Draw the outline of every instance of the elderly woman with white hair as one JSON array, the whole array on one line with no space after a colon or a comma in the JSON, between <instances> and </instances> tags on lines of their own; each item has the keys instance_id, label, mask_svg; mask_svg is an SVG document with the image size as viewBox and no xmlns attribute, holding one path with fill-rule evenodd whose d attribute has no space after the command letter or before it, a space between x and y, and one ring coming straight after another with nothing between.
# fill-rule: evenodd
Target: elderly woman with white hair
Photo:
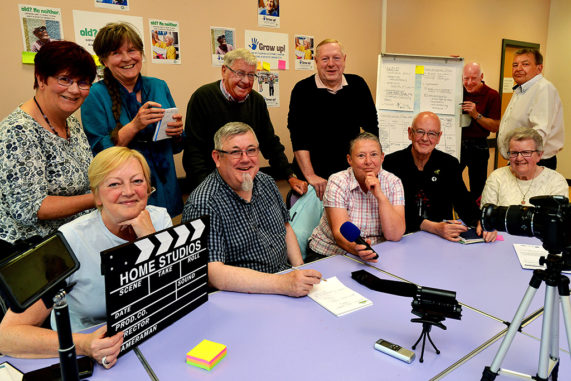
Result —
<instances>
[{"instance_id":1,"label":"elderly woman with white hair","mask_svg":"<svg viewBox=\"0 0 571 381\"><path fill-rule=\"evenodd\" d=\"M543 154L543 141L538 132L531 128L520 127L514 130L507 136L504 142L507 148L510 165L496 169L488 178L482 195L481 206L489 203L501 206L516 205L531 205L528 200L534 196L555 195L569 196L569 188L565 179L562 175L551 169L537 165Z\"/></svg>"}]
</instances>

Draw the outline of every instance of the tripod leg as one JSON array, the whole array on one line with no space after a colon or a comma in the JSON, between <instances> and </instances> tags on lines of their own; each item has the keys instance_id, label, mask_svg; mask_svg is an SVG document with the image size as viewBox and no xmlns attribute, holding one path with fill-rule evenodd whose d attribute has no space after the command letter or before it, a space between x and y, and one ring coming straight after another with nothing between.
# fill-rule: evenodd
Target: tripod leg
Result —
<instances>
[{"instance_id":1,"label":"tripod leg","mask_svg":"<svg viewBox=\"0 0 571 381\"><path fill-rule=\"evenodd\" d=\"M537 376L541 379L547 379L549 366L549 356L551 348L550 342L552 339L552 327L554 311L554 306L555 286L549 285L546 288L544 307L544 312L541 338L538 371Z\"/></svg>"},{"instance_id":2,"label":"tripod leg","mask_svg":"<svg viewBox=\"0 0 571 381\"><path fill-rule=\"evenodd\" d=\"M441 353L440 352L439 350L435 345L432 340L430 336L430 333L427 333L427 336L431 344L435 350L437 355Z\"/></svg>"},{"instance_id":3,"label":"tripod leg","mask_svg":"<svg viewBox=\"0 0 571 381\"><path fill-rule=\"evenodd\" d=\"M559 314L560 298L558 294L554 292L554 298L552 319L551 336L551 342L550 357L551 361L555 362L555 366L551 369L551 377L552 381L557 381L558 375L558 367L560 359L559 348ZM550 361L550 369L552 364Z\"/></svg>"},{"instance_id":4,"label":"tripod leg","mask_svg":"<svg viewBox=\"0 0 571 381\"><path fill-rule=\"evenodd\" d=\"M559 292L564 321L567 337L568 348L571 349L571 302L569 290L569 279L565 277L565 283L562 285L560 282L559 288Z\"/></svg>"},{"instance_id":5,"label":"tripod leg","mask_svg":"<svg viewBox=\"0 0 571 381\"><path fill-rule=\"evenodd\" d=\"M421 356L419 360L419 362L423 363L423 357L425 349L425 347L426 337L428 333L425 331L424 330L422 336L423 338L422 343L422 347Z\"/></svg>"},{"instance_id":6,"label":"tripod leg","mask_svg":"<svg viewBox=\"0 0 571 381\"><path fill-rule=\"evenodd\" d=\"M530 282L530 286L528 287L511 323L509 328L498 350L490 367L490 371L495 374L497 373L518 330L519 330L521 323L528 308L541 282L541 280L534 274Z\"/></svg>"},{"instance_id":7,"label":"tripod leg","mask_svg":"<svg viewBox=\"0 0 571 381\"><path fill-rule=\"evenodd\" d=\"M415 350L417 345L423 337L424 333L425 333L424 329L423 329L417 341L413 344L412 349Z\"/></svg>"}]
</instances>

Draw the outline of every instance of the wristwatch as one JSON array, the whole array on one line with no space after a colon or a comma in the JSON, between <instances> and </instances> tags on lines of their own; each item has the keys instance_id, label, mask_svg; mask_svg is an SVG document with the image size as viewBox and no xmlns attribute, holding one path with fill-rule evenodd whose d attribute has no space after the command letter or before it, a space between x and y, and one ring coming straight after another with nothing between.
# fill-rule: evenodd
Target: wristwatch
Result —
<instances>
[{"instance_id":1,"label":"wristwatch","mask_svg":"<svg viewBox=\"0 0 571 381\"><path fill-rule=\"evenodd\" d=\"M483 118L483 116L480 112L475 119L476 121L482 118Z\"/></svg>"}]
</instances>

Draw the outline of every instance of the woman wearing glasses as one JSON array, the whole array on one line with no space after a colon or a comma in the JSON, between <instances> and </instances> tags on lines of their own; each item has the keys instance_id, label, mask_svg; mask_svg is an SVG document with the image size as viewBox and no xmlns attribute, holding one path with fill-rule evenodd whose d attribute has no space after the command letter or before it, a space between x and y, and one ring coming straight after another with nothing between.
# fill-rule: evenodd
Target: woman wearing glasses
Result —
<instances>
[{"instance_id":1,"label":"woman wearing glasses","mask_svg":"<svg viewBox=\"0 0 571 381\"><path fill-rule=\"evenodd\" d=\"M565 179L562 175L555 171L545 167L537 165L543 154L543 143L542 138L537 131L531 128L520 127L514 130L506 136L504 143L508 146L509 166L496 169L488 178L482 195L481 206L489 203L501 206L516 205L532 205L528 202L531 197L543 195L561 195L569 198L569 188Z\"/></svg>"},{"instance_id":2,"label":"woman wearing glasses","mask_svg":"<svg viewBox=\"0 0 571 381\"><path fill-rule=\"evenodd\" d=\"M95 64L89 53L75 43L67 41L53 41L43 46L35 57L35 95L17 108L0 123L0 239L11 243L37 235L44 237L54 232L61 225L72 220L81 212L94 207L93 197L89 192L87 170L92 158L87 139L79 122L72 114L80 107L90 91L91 84L96 74Z\"/></svg>"},{"instance_id":3,"label":"woman wearing glasses","mask_svg":"<svg viewBox=\"0 0 571 381\"><path fill-rule=\"evenodd\" d=\"M169 122L166 131L168 139L153 141L156 125L163 117L166 109L176 107L166 82L156 78L141 76L143 52L143 44L139 35L131 25L126 23L110 23L99 30L93 44L94 50L105 67L103 80L95 84L81 111L83 125L94 154L113 146L126 146L141 152L151 168L151 181L156 190L149 198L149 204L165 207L172 217L182 213L182 198L177 180L173 154L180 152L183 147L183 128L182 115L178 114L174 115L174 122Z\"/></svg>"}]
</instances>

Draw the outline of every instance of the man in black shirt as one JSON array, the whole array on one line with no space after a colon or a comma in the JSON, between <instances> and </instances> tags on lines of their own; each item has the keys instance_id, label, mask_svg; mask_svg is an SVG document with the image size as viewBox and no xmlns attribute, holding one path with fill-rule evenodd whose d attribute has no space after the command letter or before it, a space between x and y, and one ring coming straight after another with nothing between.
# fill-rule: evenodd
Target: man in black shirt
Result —
<instances>
[{"instance_id":1,"label":"man in black shirt","mask_svg":"<svg viewBox=\"0 0 571 381\"><path fill-rule=\"evenodd\" d=\"M477 226L478 235L482 235L482 229L479 220L480 213L475 201L471 197L463 181L457 159L446 153L435 149L442 135L440 121L437 115L431 112L421 112L413 119L412 126L408 128L408 136L412 143L408 148L386 155L382 168L399 177L403 184L405 195L405 208L406 232L412 232L422 230L435 234L452 241L459 241L459 235L469 229L464 225ZM497 233L493 232L483 232L483 237L487 242L494 241ZM457 220L453 220L453 208L465 223Z\"/></svg>"},{"instance_id":2,"label":"man in black shirt","mask_svg":"<svg viewBox=\"0 0 571 381\"><path fill-rule=\"evenodd\" d=\"M297 176L306 179L315 189L318 197L322 199L329 175L347 168L348 143L358 135L361 129L378 136L378 125L376 108L369 88L362 77L351 74L344 74L346 55L340 42L336 40L328 39L317 45L315 59L317 73L297 83L292 91L288 119L288 124L295 158L293 166Z\"/></svg>"}]
</instances>

